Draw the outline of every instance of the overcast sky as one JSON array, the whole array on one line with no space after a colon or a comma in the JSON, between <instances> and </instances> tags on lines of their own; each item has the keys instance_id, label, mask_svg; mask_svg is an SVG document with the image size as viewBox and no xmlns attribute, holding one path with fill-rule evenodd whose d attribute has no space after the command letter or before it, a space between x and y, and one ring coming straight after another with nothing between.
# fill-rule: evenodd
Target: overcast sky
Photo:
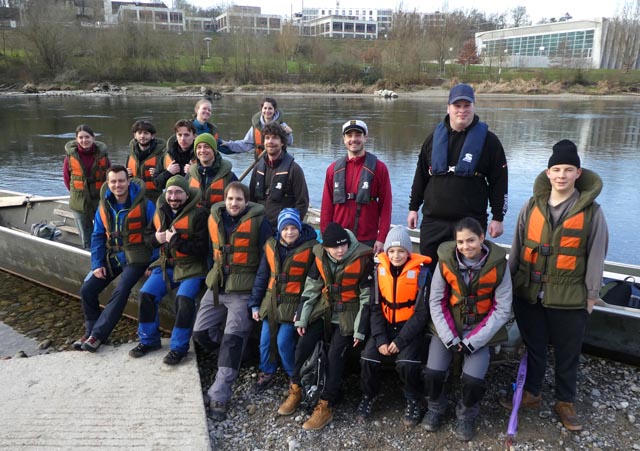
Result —
<instances>
[{"instance_id":1,"label":"overcast sky","mask_svg":"<svg viewBox=\"0 0 640 451\"><path fill-rule=\"evenodd\" d=\"M589 19L597 17L610 17L615 15L623 1L617 0L527 0L523 1L503 0L485 0L477 4L476 8L489 14L506 12L517 6L525 6L531 20L535 23L543 18L560 17L568 13L575 19ZM447 2L440 2L425 0L339 0L339 8L371 8L380 9L392 7L406 11L432 12L437 11L460 9L469 9L473 2L458 0L451 0ZM303 7L314 7L335 8L337 1L309 0L284 0L272 2L264 2L260 0L238 0L231 2L220 0L188 0L192 4L203 7L209 7L221 4L230 4L256 6L261 6L263 13L268 14L289 15L300 11ZM171 0L163 0L167 5L171 6Z\"/></svg>"}]
</instances>

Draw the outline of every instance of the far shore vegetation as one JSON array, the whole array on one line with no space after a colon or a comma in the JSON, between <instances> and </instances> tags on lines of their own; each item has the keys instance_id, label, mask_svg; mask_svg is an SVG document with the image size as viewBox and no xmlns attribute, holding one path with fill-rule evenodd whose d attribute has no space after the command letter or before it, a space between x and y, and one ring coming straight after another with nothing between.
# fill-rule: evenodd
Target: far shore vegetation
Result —
<instances>
[{"instance_id":1,"label":"far shore vegetation","mask_svg":"<svg viewBox=\"0 0 640 451\"><path fill-rule=\"evenodd\" d=\"M640 93L640 70L587 69L583 63L563 58L552 60L548 68L528 68L508 67L505 61L483 61L477 55L473 35L481 26L499 26L500 17L487 17L476 11L454 11L448 14L447 27L426 30L407 13L399 13L389 34L378 40L335 39L299 36L296 28L286 22L280 35L256 35L249 33L213 33L156 31L147 26L125 22L112 27L81 24L72 8L64 7L64 2L46 0L28 0L20 28L0 28L0 90L19 89L27 85L46 86L56 89L87 89L100 84L126 85L132 83L171 87L201 85L222 91L241 86L247 91L256 86L299 86L320 92L370 92L381 89L408 91L460 81L485 86L485 91L531 94L565 92L588 94ZM640 17L635 17L635 34L640 35Z\"/></svg>"}]
</instances>

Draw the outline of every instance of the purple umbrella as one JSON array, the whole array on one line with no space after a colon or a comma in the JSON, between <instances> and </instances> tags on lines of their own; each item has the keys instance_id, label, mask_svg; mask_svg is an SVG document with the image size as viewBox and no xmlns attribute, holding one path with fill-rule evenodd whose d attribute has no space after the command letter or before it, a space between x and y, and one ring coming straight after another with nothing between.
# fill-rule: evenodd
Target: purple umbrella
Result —
<instances>
[{"instance_id":1,"label":"purple umbrella","mask_svg":"<svg viewBox=\"0 0 640 451\"><path fill-rule=\"evenodd\" d=\"M526 349L519 364L519 366L515 388L512 400L512 410L509 421L506 441L507 449L512 447L518 427L518 411L521 402L527 371L527 359L528 355Z\"/></svg>"}]
</instances>

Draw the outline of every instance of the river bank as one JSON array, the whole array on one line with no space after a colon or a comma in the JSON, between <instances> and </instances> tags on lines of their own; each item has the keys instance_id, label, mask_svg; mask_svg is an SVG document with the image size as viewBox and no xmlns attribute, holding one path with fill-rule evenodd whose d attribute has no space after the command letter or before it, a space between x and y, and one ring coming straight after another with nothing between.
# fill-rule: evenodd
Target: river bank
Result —
<instances>
[{"instance_id":1,"label":"river bank","mask_svg":"<svg viewBox=\"0 0 640 451\"><path fill-rule=\"evenodd\" d=\"M197 97L214 94L239 96L246 95L275 94L286 97L321 96L361 97L366 96L379 96L377 86L365 86L361 84L322 85L318 84L276 84L254 85L186 85L164 86L141 84L111 85L109 82L90 86L82 86L50 84L35 85L31 84L20 85L0 86L0 96L19 96L23 95L55 97L60 96L154 96ZM515 80L502 82L484 82L473 85L476 93L483 97L489 96L496 97L506 96L510 98L521 96L541 98L562 98L579 100L604 97L617 99L633 97L640 97L639 93L630 92L606 83L600 83L596 86L566 85L559 82L542 83L536 80ZM446 98L451 85L459 82L459 80L444 81L441 86L415 86L398 88L393 91L400 96Z\"/></svg>"},{"instance_id":2,"label":"river bank","mask_svg":"<svg viewBox=\"0 0 640 451\"><path fill-rule=\"evenodd\" d=\"M258 396L249 389L258 377L254 362L242 368L230 405L229 418L220 424L208 418L209 433L215 450L294 450L299 451L315 449L336 450L476 450L503 450L509 413L497 406L496 399L515 378L518 361L509 361L493 365L488 374L487 393L482 404L482 416L478 423L478 436L469 444L460 444L452 434L453 410L449 412L443 430L431 434L419 427L407 428L400 425L404 404L395 372L390 368L382 373L384 392L376 401L371 422L364 424L354 422L356 406L359 400L358 368L357 359L351 361L345 385L345 397L336 410L334 420L322 433L303 432L301 425L308 417L306 412L300 411L290 417L278 417L275 413L286 392L286 378L279 373L276 385ZM640 368L588 355L582 355L579 376L578 409L586 429L578 434L570 433L563 428L553 413L553 373L549 369L545 378L543 410L536 413L521 411L519 432L514 450L640 450ZM48 353L69 350L73 341L83 332L81 311L79 301L0 272L0 284L4 289L0 295L0 320L19 332L37 340L41 347L38 353ZM215 376L215 356L198 350L197 354L203 397ZM118 346L134 346L136 322L123 317L109 341Z\"/></svg>"}]
</instances>

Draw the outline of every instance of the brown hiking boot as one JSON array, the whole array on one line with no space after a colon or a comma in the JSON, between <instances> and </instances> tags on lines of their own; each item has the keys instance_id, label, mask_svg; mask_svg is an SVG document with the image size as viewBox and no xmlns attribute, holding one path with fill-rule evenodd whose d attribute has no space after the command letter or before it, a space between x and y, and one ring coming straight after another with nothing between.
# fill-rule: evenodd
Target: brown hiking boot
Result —
<instances>
[{"instance_id":1,"label":"brown hiking boot","mask_svg":"<svg viewBox=\"0 0 640 451\"><path fill-rule=\"evenodd\" d=\"M293 414L302 401L302 391L301 387L297 384L291 383L289 387L289 394L287 398L281 405L278 410L279 415L285 416Z\"/></svg>"},{"instance_id":2,"label":"brown hiking boot","mask_svg":"<svg viewBox=\"0 0 640 451\"><path fill-rule=\"evenodd\" d=\"M328 401L320 399L313 412L312 415L302 426L304 430L321 430L331 421L333 417L332 408L328 406Z\"/></svg>"},{"instance_id":3,"label":"brown hiking boot","mask_svg":"<svg viewBox=\"0 0 640 451\"><path fill-rule=\"evenodd\" d=\"M583 428L577 416L573 403L557 401L554 407L555 412L558 414L562 423L567 430L572 431L579 431Z\"/></svg>"},{"instance_id":4,"label":"brown hiking boot","mask_svg":"<svg viewBox=\"0 0 640 451\"><path fill-rule=\"evenodd\" d=\"M523 390L522 398L520 404L520 408L531 409L540 409L542 404L542 400L541 395L535 396L526 390ZM500 397L498 401L501 406L508 410L512 410L512 395L509 395L505 397Z\"/></svg>"}]
</instances>

